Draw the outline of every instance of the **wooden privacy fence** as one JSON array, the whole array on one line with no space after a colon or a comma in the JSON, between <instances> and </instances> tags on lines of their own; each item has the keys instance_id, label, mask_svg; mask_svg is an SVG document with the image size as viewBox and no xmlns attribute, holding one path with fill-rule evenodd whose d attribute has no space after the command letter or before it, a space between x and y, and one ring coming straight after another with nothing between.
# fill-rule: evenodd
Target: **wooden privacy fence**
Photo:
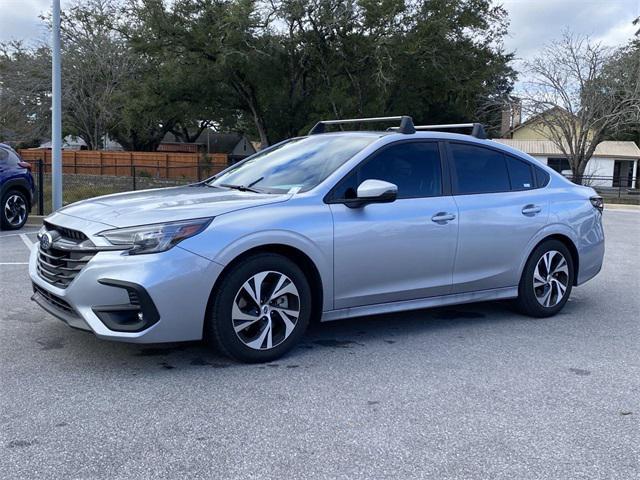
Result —
<instances>
[{"instance_id":1,"label":"wooden privacy fence","mask_svg":"<svg viewBox=\"0 0 640 480\"><path fill-rule=\"evenodd\" d=\"M135 152L113 151L94 151L84 150L74 151L66 150L62 152L63 174L126 176L133 175L172 179L189 178L193 179L215 174L228 166L229 159L226 154L177 153L169 152ZM24 149L19 152L26 162L43 160L44 173L51 173L51 149Z\"/></svg>"}]
</instances>

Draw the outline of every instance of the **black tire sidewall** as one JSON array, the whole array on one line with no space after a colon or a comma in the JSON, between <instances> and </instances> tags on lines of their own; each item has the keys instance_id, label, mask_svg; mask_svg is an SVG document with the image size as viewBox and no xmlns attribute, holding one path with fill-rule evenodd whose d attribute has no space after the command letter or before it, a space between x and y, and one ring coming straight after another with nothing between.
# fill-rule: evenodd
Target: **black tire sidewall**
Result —
<instances>
[{"instance_id":1,"label":"black tire sidewall","mask_svg":"<svg viewBox=\"0 0 640 480\"><path fill-rule=\"evenodd\" d=\"M573 259L569 250L561 241L552 239L544 242L534 249L529 258L524 269L519 288L518 304L522 312L528 315L536 317L548 317L556 314L564 307L570 296L575 276L575 272L573 263ZM533 276L536 265L542 256L547 252L553 250L558 251L564 256L568 266L569 276L569 280L566 292L560 303L552 307L544 307L538 301L535 295L533 287Z\"/></svg>"},{"instance_id":2,"label":"black tire sidewall","mask_svg":"<svg viewBox=\"0 0 640 480\"><path fill-rule=\"evenodd\" d=\"M214 292L210 318L206 327L208 336L214 340L219 350L226 355L238 360L250 363L267 362L280 357L293 348L304 334L310 320L312 311L312 298L309 283L301 269L292 261L286 257L277 254L265 253L249 257L238 264L223 277L219 283L218 291ZM243 344L234 331L231 319L231 310L237 292L246 281L257 273L268 270L283 273L293 281L298 291L300 302L300 314L294 330L287 339L275 348L268 350L255 350Z\"/></svg>"},{"instance_id":3,"label":"black tire sidewall","mask_svg":"<svg viewBox=\"0 0 640 480\"><path fill-rule=\"evenodd\" d=\"M27 199L23 193L17 190L8 190L2 197L0 205L0 226L4 230L17 230L23 227L27 220L29 215L29 204ZM19 195L25 203L27 207L27 214L24 220L20 225L16 226L10 225L5 216L5 206L10 196L14 195Z\"/></svg>"}]
</instances>

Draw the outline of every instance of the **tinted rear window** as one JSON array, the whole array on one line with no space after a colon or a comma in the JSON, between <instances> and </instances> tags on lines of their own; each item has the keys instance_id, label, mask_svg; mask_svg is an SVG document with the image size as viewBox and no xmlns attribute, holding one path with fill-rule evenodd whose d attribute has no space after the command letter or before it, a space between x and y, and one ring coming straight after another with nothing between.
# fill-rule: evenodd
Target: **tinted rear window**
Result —
<instances>
[{"instance_id":1,"label":"tinted rear window","mask_svg":"<svg viewBox=\"0 0 640 480\"><path fill-rule=\"evenodd\" d=\"M505 156L508 168L512 190L525 190L535 188L531 164L509 156Z\"/></svg>"},{"instance_id":2,"label":"tinted rear window","mask_svg":"<svg viewBox=\"0 0 640 480\"><path fill-rule=\"evenodd\" d=\"M538 188L543 187L547 185L550 179L550 178L549 174L540 168L535 167L536 177L537 186Z\"/></svg>"},{"instance_id":3,"label":"tinted rear window","mask_svg":"<svg viewBox=\"0 0 640 480\"><path fill-rule=\"evenodd\" d=\"M454 194L486 193L510 191L510 181L504 155L497 151L472 145L451 142L450 146L454 166L453 178Z\"/></svg>"}]
</instances>

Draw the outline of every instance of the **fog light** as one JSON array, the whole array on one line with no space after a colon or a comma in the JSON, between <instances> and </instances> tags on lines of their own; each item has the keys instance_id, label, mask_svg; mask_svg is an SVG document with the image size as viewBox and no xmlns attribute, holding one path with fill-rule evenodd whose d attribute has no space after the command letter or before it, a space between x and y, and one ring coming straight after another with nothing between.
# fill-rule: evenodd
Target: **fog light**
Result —
<instances>
[{"instance_id":1,"label":"fog light","mask_svg":"<svg viewBox=\"0 0 640 480\"><path fill-rule=\"evenodd\" d=\"M96 315L110 330L124 332L140 332L150 327L159 321L160 317L156 307L148 293L142 286L135 283L112 279L98 279L99 283L108 286L123 289L127 291L130 303L126 304L112 305L101 305L93 306L92 309Z\"/></svg>"}]
</instances>

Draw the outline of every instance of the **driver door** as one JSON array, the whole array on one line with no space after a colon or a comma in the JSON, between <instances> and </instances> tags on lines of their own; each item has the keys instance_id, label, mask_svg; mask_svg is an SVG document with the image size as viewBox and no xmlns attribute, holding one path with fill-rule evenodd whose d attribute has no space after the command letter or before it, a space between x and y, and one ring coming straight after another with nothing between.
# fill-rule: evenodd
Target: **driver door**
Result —
<instances>
[{"instance_id":1,"label":"driver door","mask_svg":"<svg viewBox=\"0 0 640 480\"><path fill-rule=\"evenodd\" d=\"M457 207L443 181L443 163L439 144L435 141L411 141L390 144L364 161L344 178L330 194L329 201L334 223L334 305L336 309L444 295L451 292L453 267L457 240ZM348 200L355 198L358 185L369 179L383 180L398 186L398 197L393 203L373 203L357 208L347 207Z\"/></svg>"}]
</instances>

